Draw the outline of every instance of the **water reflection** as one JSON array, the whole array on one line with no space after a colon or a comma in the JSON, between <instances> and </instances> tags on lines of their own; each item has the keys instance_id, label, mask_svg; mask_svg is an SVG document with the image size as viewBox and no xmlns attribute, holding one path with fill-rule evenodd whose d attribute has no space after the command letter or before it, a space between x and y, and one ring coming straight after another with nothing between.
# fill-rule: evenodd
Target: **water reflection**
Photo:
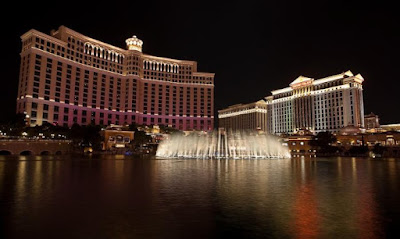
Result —
<instances>
[{"instance_id":1,"label":"water reflection","mask_svg":"<svg viewBox=\"0 0 400 239\"><path fill-rule=\"evenodd\" d=\"M320 212L318 209L318 204L315 187L316 173L316 160L314 159L297 158L292 160L292 168L294 169L293 173L296 177L295 182L296 182L294 190L294 201L292 204L293 221L292 232L296 238L316 238L320 237L321 217Z\"/></svg>"},{"instance_id":2,"label":"water reflection","mask_svg":"<svg viewBox=\"0 0 400 239\"><path fill-rule=\"evenodd\" d=\"M314 186L312 182L311 182L301 185L296 189L296 193L295 197L293 214L294 220L294 230L293 234L298 238L318 238L319 234L320 227L321 221L320 216L317 204Z\"/></svg>"},{"instance_id":3,"label":"water reflection","mask_svg":"<svg viewBox=\"0 0 400 239\"><path fill-rule=\"evenodd\" d=\"M87 237L92 238L212 238L219 237L252 238L396 238L399 234L400 208L397 203L400 198L399 186L398 188L400 160L373 160L358 158L309 159L305 158L274 160L257 159L249 160L185 159L187 160L138 158L122 156L111 156L84 158L54 157L49 156L33 157L8 157L0 157L0 203L1 221L5 222L0 234L0 238L29 237L43 236L57 238Z\"/></svg>"}]
</instances>

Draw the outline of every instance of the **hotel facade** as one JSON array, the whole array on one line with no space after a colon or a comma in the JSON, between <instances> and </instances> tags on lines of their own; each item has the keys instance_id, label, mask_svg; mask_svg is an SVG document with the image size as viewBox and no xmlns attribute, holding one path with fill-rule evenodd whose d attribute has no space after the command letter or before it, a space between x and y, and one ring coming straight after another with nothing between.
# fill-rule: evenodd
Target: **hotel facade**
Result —
<instances>
[{"instance_id":1,"label":"hotel facade","mask_svg":"<svg viewBox=\"0 0 400 239\"><path fill-rule=\"evenodd\" d=\"M266 128L266 132L277 135L295 134L301 130L308 130L314 133L325 131L338 132L342 128L350 125L358 127L364 127L364 118L363 91L362 84L364 80L360 74L355 75L350 71L320 79L316 79L300 76L287 87L282 89L271 91L272 95L265 98L267 107L263 112L267 119L260 128ZM242 110L237 108L235 114L223 114L219 115L219 121L226 122L228 117L236 117L240 114L242 118L246 118L250 111ZM231 125L223 123L224 126L230 128ZM220 112L226 112L230 108L219 111ZM247 124L244 120L241 124ZM249 125L243 127L249 128Z\"/></svg>"},{"instance_id":2,"label":"hotel facade","mask_svg":"<svg viewBox=\"0 0 400 239\"><path fill-rule=\"evenodd\" d=\"M268 104L263 100L261 100L256 102L247 104L238 104L230 106L228 108L218 111L219 127L222 128L236 130L261 130L265 132L267 131L267 120L268 122L267 114L267 110Z\"/></svg>"},{"instance_id":3,"label":"hotel facade","mask_svg":"<svg viewBox=\"0 0 400 239\"><path fill-rule=\"evenodd\" d=\"M47 122L61 125L70 126L76 123L82 125L93 123L102 125L119 124L167 125L182 130L212 130L214 122L214 73L197 72L197 62L153 56L142 53L143 42L135 36L126 40L127 50L85 36L62 25L58 30L52 32L48 35L35 30L31 30L21 36L22 43L21 60L17 104L17 113L24 113L32 126Z\"/></svg>"}]
</instances>

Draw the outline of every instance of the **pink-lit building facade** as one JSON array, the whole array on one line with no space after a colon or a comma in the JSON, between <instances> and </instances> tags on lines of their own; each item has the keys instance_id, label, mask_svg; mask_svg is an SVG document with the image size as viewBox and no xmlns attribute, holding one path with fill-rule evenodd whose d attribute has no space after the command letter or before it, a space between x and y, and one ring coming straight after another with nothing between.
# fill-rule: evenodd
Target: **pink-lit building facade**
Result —
<instances>
[{"instance_id":1,"label":"pink-lit building facade","mask_svg":"<svg viewBox=\"0 0 400 239\"><path fill-rule=\"evenodd\" d=\"M93 123L102 125L119 124L167 125L182 130L212 130L214 122L214 73L197 72L197 62L153 56L142 53L143 42L135 36L126 40L127 49L116 47L83 35L62 25L58 30L52 32L48 35L35 30L31 30L21 36L22 43L21 60L17 104L17 113L24 113L32 126L42 124L46 122L62 125L70 126L76 123L82 125Z\"/></svg>"}]
</instances>

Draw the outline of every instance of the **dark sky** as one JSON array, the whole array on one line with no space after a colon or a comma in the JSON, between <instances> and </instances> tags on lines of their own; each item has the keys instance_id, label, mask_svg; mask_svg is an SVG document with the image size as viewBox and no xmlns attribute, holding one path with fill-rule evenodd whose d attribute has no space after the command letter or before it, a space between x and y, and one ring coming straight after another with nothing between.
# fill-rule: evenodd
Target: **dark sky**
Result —
<instances>
[{"instance_id":1,"label":"dark sky","mask_svg":"<svg viewBox=\"0 0 400 239\"><path fill-rule=\"evenodd\" d=\"M395 6L381 1L368 2L334 1L330 2L322 1L309 2L301 1L227 1L223 3L219 1L130 1L123 2L113 1L88 3L83 1L31 2L31 6L17 0L12 6L3 9L1 20L3 25L2 44L2 61L1 120L9 119L15 113L15 102L17 91L21 46L20 35L33 28L47 34L60 25L64 25L85 35L125 49L125 39L135 34L144 41L143 51L148 54L179 59L194 60L198 62L198 71L215 72L215 104L216 110L238 103L245 103L258 100L270 94L271 90L283 88L300 75L319 78L351 70L354 74L361 73L364 78L364 104L366 113L373 112L381 116L381 123L400 123L400 100L398 72L400 60L400 18Z\"/></svg>"}]
</instances>

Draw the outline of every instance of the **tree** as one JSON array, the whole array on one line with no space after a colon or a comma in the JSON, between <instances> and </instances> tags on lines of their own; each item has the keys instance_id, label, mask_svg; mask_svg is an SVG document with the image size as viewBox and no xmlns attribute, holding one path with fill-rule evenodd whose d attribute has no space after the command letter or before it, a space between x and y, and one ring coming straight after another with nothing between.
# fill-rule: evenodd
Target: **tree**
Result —
<instances>
[{"instance_id":1,"label":"tree","mask_svg":"<svg viewBox=\"0 0 400 239\"><path fill-rule=\"evenodd\" d=\"M135 123L131 123L128 128L130 131L135 131L136 133L137 129L137 125Z\"/></svg>"},{"instance_id":2,"label":"tree","mask_svg":"<svg viewBox=\"0 0 400 239\"><path fill-rule=\"evenodd\" d=\"M158 126L160 127L160 132L162 133L169 134L182 133L183 135L183 132L175 128L163 125Z\"/></svg>"},{"instance_id":3,"label":"tree","mask_svg":"<svg viewBox=\"0 0 400 239\"><path fill-rule=\"evenodd\" d=\"M136 131L134 135L134 138L133 143L137 145L145 144L151 142L151 136L147 135L144 131Z\"/></svg>"},{"instance_id":4,"label":"tree","mask_svg":"<svg viewBox=\"0 0 400 239\"><path fill-rule=\"evenodd\" d=\"M315 136L313 138L313 142L315 145L316 146L324 147L328 146L337 141L336 137L331 132L325 131L327 132L320 132Z\"/></svg>"},{"instance_id":5,"label":"tree","mask_svg":"<svg viewBox=\"0 0 400 239\"><path fill-rule=\"evenodd\" d=\"M69 134L69 138L74 141L79 141L83 138L84 132L82 128L83 127L76 123L75 123L71 126Z\"/></svg>"},{"instance_id":6,"label":"tree","mask_svg":"<svg viewBox=\"0 0 400 239\"><path fill-rule=\"evenodd\" d=\"M97 150L101 149L101 143L102 139L100 134L101 128L99 125L90 124L86 126L83 126L83 133L82 142L88 145L92 145L93 148Z\"/></svg>"},{"instance_id":7,"label":"tree","mask_svg":"<svg viewBox=\"0 0 400 239\"><path fill-rule=\"evenodd\" d=\"M333 154L337 152L339 148L331 145L337 141L336 136L331 133L332 132L325 131L327 132L320 132L315 136L313 138L310 143L311 146L316 147L319 153L328 154Z\"/></svg>"},{"instance_id":8,"label":"tree","mask_svg":"<svg viewBox=\"0 0 400 239\"><path fill-rule=\"evenodd\" d=\"M25 115L23 114L15 114L10 121L5 122L1 124L0 128L1 132L8 136L21 136L22 131L23 132L26 125L25 119Z\"/></svg>"},{"instance_id":9,"label":"tree","mask_svg":"<svg viewBox=\"0 0 400 239\"><path fill-rule=\"evenodd\" d=\"M349 150L350 155L354 155L356 156L361 155L365 155L368 151L368 146L352 146Z\"/></svg>"},{"instance_id":10,"label":"tree","mask_svg":"<svg viewBox=\"0 0 400 239\"><path fill-rule=\"evenodd\" d=\"M101 149L101 143L102 139L100 134L101 128L102 127L98 125L90 124L85 126L81 126L77 124L73 124L70 130L69 131L69 138L73 141L74 145L83 146L91 146L95 149Z\"/></svg>"},{"instance_id":11,"label":"tree","mask_svg":"<svg viewBox=\"0 0 400 239\"><path fill-rule=\"evenodd\" d=\"M385 147L383 147L380 143L376 143L378 144L375 144L372 150L373 153L376 154L383 155L384 151L385 151Z\"/></svg>"},{"instance_id":12,"label":"tree","mask_svg":"<svg viewBox=\"0 0 400 239\"><path fill-rule=\"evenodd\" d=\"M26 119L24 114L19 113L17 114L13 117L13 118L11 122L11 125L15 128L22 128L26 126L26 121L25 121Z\"/></svg>"}]
</instances>

